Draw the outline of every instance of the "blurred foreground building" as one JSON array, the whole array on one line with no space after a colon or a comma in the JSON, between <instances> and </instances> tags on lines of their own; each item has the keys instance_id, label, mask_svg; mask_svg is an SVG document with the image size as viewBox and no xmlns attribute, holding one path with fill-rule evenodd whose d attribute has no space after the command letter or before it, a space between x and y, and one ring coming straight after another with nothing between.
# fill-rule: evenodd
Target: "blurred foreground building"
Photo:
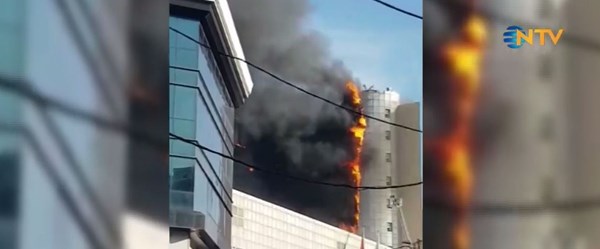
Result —
<instances>
[{"instance_id":1,"label":"blurred foreground building","mask_svg":"<svg viewBox=\"0 0 600 249\"><path fill-rule=\"evenodd\" d=\"M63 6L64 1L38 1L8 0L2 2L0 9L0 218L0 248L28 248L69 249L94 248L124 248L123 217L128 216L126 199L127 143L126 137L91 120L89 116L100 117L108 122L123 123L127 117L128 97L124 92L130 66L131 55L128 51L128 1L85 1Z\"/></svg>"},{"instance_id":2,"label":"blurred foreground building","mask_svg":"<svg viewBox=\"0 0 600 249\"><path fill-rule=\"evenodd\" d=\"M295 249L360 249L361 237L341 229L254 197L234 189L233 194L234 203L233 208L234 215L233 219L232 236L233 240L232 249L280 249L284 248ZM375 241L364 239L364 249L389 249L390 247L378 245Z\"/></svg>"},{"instance_id":3,"label":"blurred foreground building","mask_svg":"<svg viewBox=\"0 0 600 249\"><path fill-rule=\"evenodd\" d=\"M600 147L600 112L596 109L600 104L600 100L595 93L600 92L600 85L597 81L600 77L600 51L597 46L586 46L580 43L561 41L563 49L566 53L565 58L560 64L565 67L567 79L564 93L567 101L567 107L565 113L568 118L569 139L565 145L568 150L569 155L567 163L563 166L563 174L567 179L568 187L567 191L570 202L589 203L576 205L570 212L565 212L568 223L566 227L562 232L566 238L565 244L577 249L591 249L600 247L600 206L597 205L600 198L600 169L598 165L600 161L600 155L598 151ZM564 3L561 7L566 32L575 36L581 37L595 44L600 43L600 26L595 25L600 22L600 17L596 12L600 7L600 2L591 0L572 0Z\"/></svg>"},{"instance_id":4,"label":"blurred foreground building","mask_svg":"<svg viewBox=\"0 0 600 249\"><path fill-rule=\"evenodd\" d=\"M473 215L472 240L473 248L579 248L571 244L565 245L573 236L565 228L565 215L551 208L552 203L567 200L569 180L565 177L573 172L574 162L569 156L567 124L576 121L568 116L566 92L573 87L574 81L566 77L565 50L568 42L563 37L558 46L525 46L519 49L511 49L499 38L509 25L524 25L519 23L509 23L489 18L487 25L489 32L488 47L485 53L483 92L480 104L485 123L493 127L478 139L485 145L478 149L477 162L474 168L476 175L473 200L476 205L482 203L491 206L541 206L539 212L521 212L517 211L477 213ZM490 10L500 16L508 16L513 20L517 20L543 27L565 28L565 35L574 31L564 26L564 4L569 1L539 0L524 1L485 1ZM527 26L522 28L537 28Z\"/></svg>"},{"instance_id":5,"label":"blurred foreground building","mask_svg":"<svg viewBox=\"0 0 600 249\"><path fill-rule=\"evenodd\" d=\"M234 108L239 107L249 95L253 85L246 65L216 54L194 42L193 39L224 53L242 58L244 57L231 15L227 1L182 1L171 1L169 25L173 30L169 31L169 67L170 99L170 132L184 138L194 140L210 149L233 157L234 144L236 140L234 126ZM169 164L170 186L170 206L171 248L231 248L232 187L233 173L233 162L218 155L201 150L190 144L172 138L170 142L170 159Z\"/></svg>"}]
</instances>

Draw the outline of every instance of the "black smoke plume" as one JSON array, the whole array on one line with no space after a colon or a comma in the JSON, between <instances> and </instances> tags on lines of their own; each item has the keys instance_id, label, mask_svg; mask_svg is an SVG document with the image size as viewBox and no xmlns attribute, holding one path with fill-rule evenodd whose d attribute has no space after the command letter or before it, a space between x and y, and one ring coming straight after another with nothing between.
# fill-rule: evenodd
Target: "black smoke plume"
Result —
<instances>
[{"instance_id":1,"label":"black smoke plume","mask_svg":"<svg viewBox=\"0 0 600 249\"><path fill-rule=\"evenodd\" d=\"M236 156L246 161L283 173L314 180L352 184L351 177L347 164L352 159L353 147L349 129L355 123L356 117L345 111L293 89L258 71L252 71L254 87L248 101L236 112L236 122L240 145L236 150ZM297 84L305 89L336 102L350 106L350 100L344 84L353 78L350 73L341 63L330 58L325 40L317 33L306 29L304 23L310 8L306 0L229 0L230 5L246 58L274 73ZM258 172L251 172L237 164L234 171L234 188L334 225L352 224L354 209L353 190L308 184Z\"/></svg>"}]
</instances>

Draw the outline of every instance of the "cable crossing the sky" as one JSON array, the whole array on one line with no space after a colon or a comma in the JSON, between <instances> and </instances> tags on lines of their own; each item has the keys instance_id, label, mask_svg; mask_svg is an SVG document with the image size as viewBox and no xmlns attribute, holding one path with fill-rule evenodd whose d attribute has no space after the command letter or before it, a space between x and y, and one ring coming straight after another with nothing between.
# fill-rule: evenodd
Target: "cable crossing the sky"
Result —
<instances>
[{"instance_id":1,"label":"cable crossing the sky","mask_svg":"<svg viewBox=\"0 0 600 249\"><path fill-rule=\"evenodd\" d=\"M409 130L416 132L423 133L420 129L415 128L400 124L399 124L375 117L342 105L320 96L304 89L291 82L286 80L267 70L251 62L241 58L227 54L212 48L209 46L172 27L168 28L178 34L179 34L192 41L198 45L210 50L213 52L226 57L243 62L252 67L266 74L280 82L285 84L301 92L325 102L329 104L342 109L356 115L361 115L368 119L374 120L380 122L393 126Z\"/></svg>"}]
</instances>

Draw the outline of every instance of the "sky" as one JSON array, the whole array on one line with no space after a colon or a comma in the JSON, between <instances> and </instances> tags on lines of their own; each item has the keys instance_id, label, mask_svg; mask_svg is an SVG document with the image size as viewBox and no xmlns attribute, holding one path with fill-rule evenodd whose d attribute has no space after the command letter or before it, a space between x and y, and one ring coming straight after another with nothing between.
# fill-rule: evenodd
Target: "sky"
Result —
<instances>
[{"instance_id":1,"label":"sky","mask_svg":"<svg viewBox=\"0 0 600 249\"><path fill-rule=\"evenodd\" d=\"M310 28L320 32L327 38L333 57L342 61L364 85L368 87L372 85L377 89L382 90L388 87L400 93L402 102L421 102L422 98L422 21L388 8L371 0L310 0L313 8L308 21ZM390 4L422 16L422 0L385 0Z\"/></svg>"}]
</instances>

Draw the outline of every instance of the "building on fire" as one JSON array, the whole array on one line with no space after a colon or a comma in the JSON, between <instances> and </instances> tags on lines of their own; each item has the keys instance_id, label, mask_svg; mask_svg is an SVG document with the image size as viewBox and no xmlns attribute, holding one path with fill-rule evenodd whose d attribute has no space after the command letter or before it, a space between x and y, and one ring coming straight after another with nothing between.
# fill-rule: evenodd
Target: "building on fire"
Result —
<instances>
[{"instance_id":1,"label":"building on fire","mask_svg":"<svg viewBox=\"0 0 600 249\"><path fill-rule=\"evenodd\" d=\"M382 244L396 247L407 241L413 243L421 239L422 215L421 187L407 189L388 189L373 191L362 191L361 196L359 233L363 231L368 239L375 239L379 237ZM388 124L367 119L367 127L365 135L365 148L375 148L375 152L362 170L363 178L362 184L370 186L389 186L416 182L421 180L420 145L421 134L399 128L394 128ZM402 104L398 93L389 89L382 91L367 89L362 92L365 114L391 122L418 128L420 123L420 112L418 103Z\"/></svg>"},{"instance_id":2,"label":"building on fire","mask_svg":"<svg viewBox=\"0 0 600 249\"><path fill-rule=\"evenodd\" d=\"M398 225L395 221L392 209L390 203L393 202L394 195L392 190L386 189L375 191L361 191L360 215L359 232L364 232L366 237L372 239L379 237L383 244L392 246L397 238ZM365 144L367 148L372 147L376 148L375 153L368 166L363 167L363 176L362 185L377 186L392 185L392 143L391 126L387 124L371 120L367 120L367 128L365 134ZM393 111L400 103L400 97L398 93L390 90L380 91L373 89L367 89L362 92L362 96L365 114L386 120L393 121Z\"/></svg>"}]
</instances>

